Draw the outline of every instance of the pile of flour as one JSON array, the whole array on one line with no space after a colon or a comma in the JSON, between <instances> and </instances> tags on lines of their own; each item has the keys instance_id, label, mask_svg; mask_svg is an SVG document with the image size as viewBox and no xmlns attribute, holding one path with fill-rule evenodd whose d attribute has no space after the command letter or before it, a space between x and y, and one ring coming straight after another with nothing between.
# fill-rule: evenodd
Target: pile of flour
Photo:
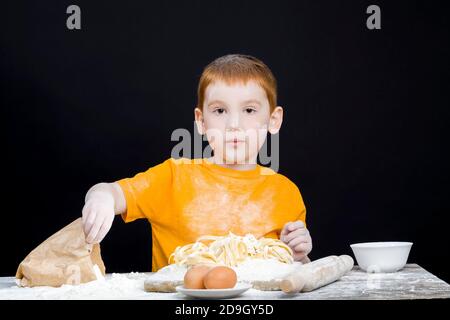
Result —
<instances>
[{"instance_id":1,"label":"pile of flour","mask_svg":"<svg viewBox=\"0 0 450 320\"><path fill-rule=\"evenodd\" d=\"M293 271L303 263L297 262L290 264L283 263L275 259L248 259L236 267L232 267L235 271L239 281L243 282L262 281L270 281L270 280L282 278ZM173 264L160 269L157 273L150 275L150 279L157 281L182 281L187 270L186 266L180 266Z\"/></svg>"},{"instance_id":2,"label":"pile of flour","mask_svg":"<svg viewBox=\"0 0 450 320\"><path fill-rule=\"evenodd\" d=\"M99 274L97 276L98 280L78 285L64 285L58 288L41 286L43 287L24 288L16 286L0 290L0 299L19 299L32 300L37 299L41 300L52 299L76 300L103 299L174 299L174 293L166 293L146 292L144 289L144 280L151 278L154 280L161 281L169 280L174 281L183 281L184 275L187 270L185 266L179 266L172 264L161 269L156 273L151 274L134 272L126 274L118 274L114 273L109 275L105 278ZM286 264L273 259L249 259L237 267L233 267L237 274L239 281L245 282L270 280L283 277L292 271L302 263L296 261L292 264ZM252 289L253 294L257 291Z\"/></svg>"},{"instance_id":3,"label":"pile of flour","mask_svg":"<svg viewBox=\"0 0 450 320\"><path fill-rule=\"evenodd\" d=\"M291 264L286 264L274 259L249 259L233 269L236 271L239 281L247 282L256 281L269 281L275 279L279 279L284 277L303 264L300 262L294 262Z\"/></svg>"},{"instance_id":4,"label":"pile of flour","mask_svg":"<svg viewBox=\"0 0 450 320\"><path fill-rule=\"evenodd\" d=\"M128 274L112 274L94 281L78 285L64 285L57 288L44 286L29 288L24 288L16 286L0 290L0 299L60 299L72 299L76 300L81 299L131 299L138 298L144 295L148 295L144 290L143 284L148 275L144 273L137 273L133 272Z\"/></svg>"}]
</instances>

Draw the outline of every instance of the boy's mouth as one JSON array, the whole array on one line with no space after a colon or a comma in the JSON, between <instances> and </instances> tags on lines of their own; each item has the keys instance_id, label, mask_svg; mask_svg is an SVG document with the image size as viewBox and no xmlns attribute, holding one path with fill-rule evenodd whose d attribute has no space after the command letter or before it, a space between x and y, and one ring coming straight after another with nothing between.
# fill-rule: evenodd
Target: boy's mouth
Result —
<instances>
[{"instance_id":1,"label":"boy's mouth","mask_svg":"<svg viewBox=\"0 0 450 320\"><path fill-rule=\"evenodd\" d=\"M227 140L226 143L235 144L246 142L244 140L234 139L229 139L231 140Z\"/></svg>"}]
</instances>

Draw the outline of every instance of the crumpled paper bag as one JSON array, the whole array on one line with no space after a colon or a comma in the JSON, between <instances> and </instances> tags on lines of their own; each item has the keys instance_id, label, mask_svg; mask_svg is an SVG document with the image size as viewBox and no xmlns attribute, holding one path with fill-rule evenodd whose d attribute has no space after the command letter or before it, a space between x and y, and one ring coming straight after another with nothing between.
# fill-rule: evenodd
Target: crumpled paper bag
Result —
<instances>
[{"instance_id":1,"label":"crumpled paper bag","mask_svg":"<svg viewBox=\"0 0 450 320\"><path fill-rule=\"evenodd\" d=\"M87 244L85 238L81 218L79 218L50 237L33 250L20 264L16 272L17 284L24 287L45 286L59 287L65 284L75 285L92 281L105 274L105 267L101 257L100 248L100 244Z\"/></svg>"}]
</instances>

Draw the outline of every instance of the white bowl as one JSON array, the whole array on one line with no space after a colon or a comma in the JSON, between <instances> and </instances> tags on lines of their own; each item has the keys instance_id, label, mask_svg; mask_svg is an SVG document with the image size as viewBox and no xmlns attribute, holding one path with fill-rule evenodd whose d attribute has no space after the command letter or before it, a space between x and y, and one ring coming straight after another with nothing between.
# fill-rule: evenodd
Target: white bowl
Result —
<instances>
[{"instance_id":1,"label":"white bowl","mask_svg":"<svg viewBox=\"0 0 450 320\"><path fill-rule=\"evenodd\" d=\"M365 271L371 273L386 273L395 272L403 268L407 262L408 256L413 243L409 242L368 242L366 243L358 243L350 245L360 268Z\"/></svg>"}]
</instances>

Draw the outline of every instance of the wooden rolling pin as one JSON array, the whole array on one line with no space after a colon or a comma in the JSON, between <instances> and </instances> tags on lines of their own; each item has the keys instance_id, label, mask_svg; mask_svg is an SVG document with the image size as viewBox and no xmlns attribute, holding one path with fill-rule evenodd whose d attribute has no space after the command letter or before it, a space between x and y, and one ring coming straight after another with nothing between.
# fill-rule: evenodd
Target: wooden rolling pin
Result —
<instances>
[{"instance_id":1,"label":"wooden rolling pin","mask_svg":"<svg viewBox=\"0 0 450 320\"><path fill-rule=\"evenodd\" d=\"M347 255L343 255L339 256L328 256L303 265L282 279L280 286L284 293L308 292L333 282L337 280L353 268L354 263L353 258Z\"/></svg>"}]
</instances>

